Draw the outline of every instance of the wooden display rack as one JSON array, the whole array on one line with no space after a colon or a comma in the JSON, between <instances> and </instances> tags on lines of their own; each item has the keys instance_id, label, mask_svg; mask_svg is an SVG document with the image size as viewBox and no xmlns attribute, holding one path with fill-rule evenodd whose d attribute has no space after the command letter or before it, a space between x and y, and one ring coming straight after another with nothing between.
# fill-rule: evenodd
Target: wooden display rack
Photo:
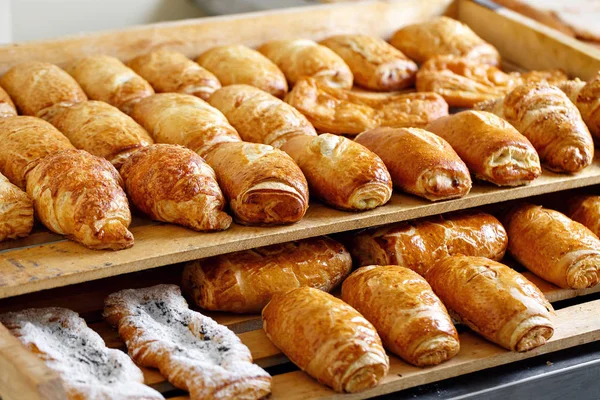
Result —
<instances>
[{"instance_id":1,"label":"wooden display rack","mask_svg":"<svg viewBox=\"0 0 600 400\"><path fill-rule=\"evenodd\" d=\"M136 219L132 231L137 242L133 248L117 252L92 251L41 229L25 239L0 244L0 312L30 307L65 306L81 313L92 328L99 332L110 347L125 348L116 333L102 321L100 313L104 296L116 290L168 282L178 283L181 271L180 262L286 241L352 230L452 211L600 184L600 162L598 155L593 165L577 175L557 175L547 171L529 186L503 189L476 182L469 196L459 199L435 203L396 193L388 205L362 213L341 212L313 201L305 218L295 225L267 228L245 227L234 224L226 232L202 234L177 226ZM508 10L492 9L468 0L396 0L341 4L193 20L144 26L118 31L0 47L0 74L19 62L34 59L64 64L80 56L100 53L113 55L125 60L161 47L180 51L192 57L215 45L237 43L255 46L273 38L309 38L318 40L332 34L357 32L387 38L401 26L447 14L468 24L484 39L496 46L506 61L522 69L562 68L570 75L588 79L600 70L600 52ZM391 355L391 372L375 389L352 395L336 394L300 371L274 374L273 398L366 398L500 365L586 343L600 339L600 300L584 302L558 311L555 320L556 334L547 345L526 353L508 352L467 331L461 334L461 351L457 357L437 367L423 369L410 366ZM3 399L44 399L65 398L58 377L28 351L0 325L0 394ZM234 330L249 347L259 365L266 367L289 363L262 332L259 316L211 313L214 318ZM560 289L530 274L526 274L553 302L600 291L600 287L580 291ZM147 383L164 393L169 398L185 399L154 370L144 369Z\"/></svg>"}]
</instances>

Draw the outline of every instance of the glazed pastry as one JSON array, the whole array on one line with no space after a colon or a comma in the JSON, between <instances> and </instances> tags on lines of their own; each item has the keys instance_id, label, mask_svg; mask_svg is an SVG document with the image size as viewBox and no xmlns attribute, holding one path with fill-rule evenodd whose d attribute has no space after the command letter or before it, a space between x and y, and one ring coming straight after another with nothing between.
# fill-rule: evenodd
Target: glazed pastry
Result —
<instances>
[{"instance_id":1,"label":"glazed pastry","mask_svg":"<svg viewBox=\"0 0 600 400\"><path fill-rule=\"evenodd\" d=\"M511 123L518 131L528 138L537 151L543 164L552 171L570 173L578 172L590 165L594 155L594 144L589 131L576 107L562 91L556 87L543 84L532 83L518 86L502 99L494 100L476 104L476 109L492 112Z\"/></svg>"},{"instance_id":2,"label":"glazed pastry","mask_svg":"<svg viewBox=\"0 0 600 400\"><path fill-rule=\"evenodd\" d=\"M61 150L74 149L68 139L49 123L38 118L26 116L0 119L0 172L14 184L24 190L26 186L26 178L28 174L38 161L51 154Z\"/></svg>"},{"instance_id":3,"label":"glazed pastry","mask_svg":"<svg viewBox=\"0 0 600 400\"><path fill-rule=\"evenodd\" d=\"M100 336L86 325L85 321L75 312L65 308L49 307L47 308L34 308L0 315L0 322L30 351L43 361L46 366L60 376L68 400L100 399L123 400L146 400L165 399L160 393L144 384L144 376L140 370L126 354L119 350L108 348Z\"/></svg>"},{"instance_id":4,"label":"glazed pastry","mask_svg":"<svg viewBox=\"0 0 600 400\"><path fill-rule=\"evenodd\" d=\"M293 106L306 116L316 129L320 132L340 134L356 135L366 130L382 126L399 127L424 127L437 118L448 115L448 106L441 96L433 93L417 93L393 94L357 92L329 87L312 78L304 78L298 82L284 100Z\"/></svg>"},{"instance_id":5,"label":"glazed pastry","mask_svg":"<svg viewBox=\"0 0 600 400\"><path fill-rule=\"evenodd\" d=\"M242 313L260 313L263 308L271 299L273 294L302 286L309 286L325 291L331 291L349 274L352 267L352 259L346 249L339 243L327 237L317 237L299 241L279 244L212 257L187 263L183 271L182 286L185 292L202 309Z\"/></svg>"},{"instance_id":6,"label":"glazed pastry","mask_svg":"<svg viewBox=\"0 0 600 400\"><path fill-rule=\"evenodd\" d=\"M557 86L564 92L565 92L572 102L576 105L580 112L582 117L596 141L600 141L600 75L598 75L587 83L577 79L573 81L566 81Z\"/></svg>"},{"instance_id":7,"label":"glazed pastry","mask_svg":"<svg viewBox=\"0 0 600 400\"><path fill-rule=\"evenodd\" d=\"M143 366L158 368L173 386L190 392L190 400L211 399L260 399L267 396L271 390L271 376L253 363L250 351L232 331L200 313L190 310L178 287L174 285L158 285L149 288L124 290L109 295L105 301L104 316L108 323L118 328L119 336L124 340L130 355L136 363Z\"/></svg>"},{"instance_id":8,"label":"glazed pastry","mask_svg":"<svg viewBox=\"0 0 600 400\"><path fill-rule=\"evenodd\" d=\"M7 178L0 174L0 242L9 239L14 239L28 236L33 226L34 219L33 206L32 202L28 195L16 186L10 183Z\"/></svg>"},{"instance_id":9,"label":"glazed pastry","mask_svg":"<svg viewBox=\"0 0 600 400\"><path fill-rule=\"evenodd\" d=\"M502 259L508 246L508 239L506 231L500 222L492 215L480 212L465 212L443 216L437 216L414 221L402 222L364 231L351 238L348 247L356 264L361 266L370 265L397 265L408 268L425 277L428 270L437 260L445 257L459 254L473 256L485 257L498 261Z\"/></svg>"},{"instance_id":10,"label":"glazed pastry","mask_svg":"<svg viewBox=\"0 0 600 400\"><path fill-rule=\"evenodd\" d=\"M342 58L330 49L311 40L301 39L294 40L272 40L262 45L257 50L278 66L285 75L291 87L302 77L312 77L330 86L338 88L348 89L352 88L353 82L353 75L349 67Z\"/></svg>"},{"instance_id":11,"label":"glazed pastry","mask_svg":"<svg viewBox=\"0 0 600 400\"><path fill-rule=\"evenodd\" d=\"M161 49L139 56L129 61L127 65L138 74L152 85L154 89L157 93L174 92L193 95L201 98L206 101L213 92L221 87L219 80L210 72L180 53L164 49Z\"/></svg>"},{"instance_id":12,"label":"glazed pastry","mask_svg":"<svg viewBox=\"0 0 600 400\"><path fill-rule=\"evenodd\" d=\"M331 387L338 392L358 392L376 386L389 370L389 360L384 350L379 337L374 327L352 307L327 293L310 287L300 287L284 293L277 293L262 311L263 327L267 336L292 362L321 383Z\"/></svg>"},{"instance_id":13,"label":"glazed pastry","mask_svg":"<svg viewBox=\"0 0 600 400\"><path fill-rule=\"evenodd\" d=\"M216 180L215 172L193 151L180 146L165 144L156 144L138 150L124 163L120 171L128 197L137 208L155 220L179 224L200 231L224 230L230 226L232 220L230 216L223 212L225 200Z\"/></svg>"},{"instance_id":14,"label":"glazed pastry","mask_svg":"<svg viewBox=\"0 0 600 400\"><path fill-rule=\"evenodd\" d=\"M44 62L32 61L16 65L2 76L0 83L15 103L20 113L24 115L43 117L47 114L52 112L52 106L59 105L70 105L87 100L86 96L79 84L68 74L56 65Z\"/></svg>"},{"instance_id":15,"label":"glazed pastry","mask_svg":"<svg viewBox=\"0 0 600 400\"><path fill-rule=\"evenodd\" d=\"M51 116L47 116L46 120L51 123L67 137L76 148L84 150L96 156L106 158L118 169L130 155L142 147L152 144L153 140L147 132L130 117L123 113L118 109L104 102L98 101L85 101L72 106L57 107Z\"/></svg>"},{"instance_id":16,"label":"glazed pastry","mask_svg":"<svg viewBox=\"0 0 600 400\"><path fill-rule=\"evenodd\" d=\"M94 55L75 60L66 67L67 72L72 75L81 86L90 99L95 100L100 100L110 104L118 108L128 114L134 104L143 98L153 95L154 91L148 82L138 75L131 69L126 66L117 58L105 55Z\"/></svg>"},{"instance_id":17,"label":"glazed pastry","mask_svg":"<svg viewBox=\"0 0 600 400\"><path fill-rule=\"evenodd\" d=\"M141 100L134 106L130 114L139 124L143 126L157 143L178 144L187 147L204 157L215 145L225 142L237 142L241 141L240 137L221 112L202 100L192 95L173 93L164 93L148 97Z\"/></svg>"},{"instance_id":18,"label":"glazed pastry","mask_svg":"<svg viewBox=\"0 0 600 400\"><path fill-rule=\"evenodd\" d=\"M569 205L567 214L569 218L582 224L592 231L596 236L600 237L600 196L577 196L569 200Z\"/></svg>"},{"instance_id":19,"label":"glazed pastry","mask_svg":"<svg viewBox=\"0 0 600 400\"><path fill-rule=\"evenodd\" d=\"M570 219L560 212L529 204L524 204L511 210L505 218L505 224L509 239L509 245L508 249L511 255L525 267L538 276L562 288L582 289L594 286L600 282L600 239L591 231L583 225Z\"/></svg>"},{"instance_id":20,"label":"glazed pastry","mask_svg":"<svg viewBox=\"0 0 600 400\"><path fill-rule=\"evenodd\" d=\"M430 21L409 25L395 32L389 43L420 64L435 56L440 55L448 55L463 56L485 64L490 64L496 66L500 65L500 56L497 50L474 33L466 24L445 16L441 16Z\"/></svg>"},{"instance_id":21,"label":"glazed pastry","mask_svg":"<svg viewBox=\"0 0 600 400\"><path fill-rule=\"evenodd\" d=\"M462 197L470 191L472 183L468 168L448 143L443 139L425 130L417 128L376 128L362 133L355 140L376 154L382 159L390 173L394 185L404 191L434 201Z\"/></svg>"},{"instance_id":22,"label":"glazed pastry","mask_svg":"<svg viewBox=\"0 0 600 400\"><path fill-rule=\"evenodd\" d=\"M211 96L209 103L222 112L244 141L267 144L277 148L293 137L300 135L307 135L316 136L315 129L301 113L293 107L268 93L249 85L230 85L218 90Z\"/></svg>"},{"instance_id":23,"label":"glazed pastry","mask_svg":"<svg viewBox=\"0 0 600 400\"><path fill-rule=\"evenodd\" d=\"M538 154L527 138L522 135L506 121L492 113L481 111L466 110L437 120L428 126L427 130L436 134L447 141L466 164L471 172L479 179L491 182L500 186L516 186L526 184L538 177L542 173Z\"/></svg>"},{"instance_id":24,"label":"glazed pastry","mask_svg":"<svg viewBox=\"0 0 600 400\"><path fill-rule=\"evenodd\" d=\"M200 55L196 60L198 64L211 72L216 76L223 86L235 84L245 84L254 86L271 94L281 99L286 93L288 89L286 78L282 71L271 61L258 52L243 45L228 45L213 48Z\"/></svg>"},{"instance_id":25,"label":"glazed pastry","mask_svg":"<svg viewBox=\"0 0 600 400\"><path fill-rule=\"evenodd\" d=\"M417 71L417 65L398 50L380 38L359 34L348 34L329 37L319 43L331 49L345 61L354 75L354 81L359 85L372 90L381 91L391 91L403 89L412 85Z\"/></svg>"},{"instance_id":26,"label":"glazed pastry","mask_svg":"<svg viewBox=\"0 0 600 400\"><path fill-rule=\"evenodd\" d=\"M342 300L353 307L375 326L385 347L411 364L421 367L439 364L455 356L460 348L458 334L445 307L423 278L409 269L395 265L387 266L378 266L373 265L360 268L351 274L344 282L342 288Z\"/></svg>"},{"instance_id":27,"label":"glazed pastry","mask_svg":"<svg viewBox=\"0 0 600 400\"><path fill-rule=\"evenodd\" d=\"M550 319L553 312L552 307L538 288L515 270L500 263L481 257L453 256L439 260L428 272L426 278L436 294L460 321L487 339L509 350L521 352L528 351L545 344L552 337L554 330Z\"/></svg>"},{"instance_id":28,"label":"glazed pastry","mask_svg":"<svg viewBox=\"0 0 600 400\"><path fill-rule=\"evenodd\" d=\"M50 230L63 235L92 249L99 250L103 249L118 250L131 247L134 243L133 235L127 229L131 222L131 216L127 199L122 188L123 182L117 171L107 160L93 156L82 150L66 150L53 153L40 160L27 176L27 193L33 200L37 218Z\"/></svg>"},{"instance_id":29,"label":"glazed pastry","mask_svg":"<svg viewBox=\"0 0 600 400\"><path fill-rule=\"evenodd\" d=\"M392 180L388 171L382 160L374 153L363 146L345 137L331 134L322 134L317 137L307 136L298 136L286 142L281 149L289 154L302 170L309 184L310 194L316 197L335 208L347 210L366 210L375 208L388 202L392 194Z\"/></svg>"},{"instance_id":30,"label":"glazed pastry","mask_svg":"<svg viewBox=\"0 0 600 400\"><path fill-rule=\"evenodd\" d=\"M6 91L0 86L0 118L16 116L17 114L16 108L12 100Z\"/></svg>"},{"instance_id":31,"label":"glazed pastry","mask_svg":"<svg viewBox=\"0 0 600 400\"><path fill-rule=\"evenodd\" d=\"M219 184L229 202L231 209L235 216L237 222L247 225L272 225L293 223L299 221L304 215L308 207L308 185L305 178L300 169L286 153L267 145L244 142L221 143L205 156L206 162L215 170Z\"/></svg>"}]
</instances>

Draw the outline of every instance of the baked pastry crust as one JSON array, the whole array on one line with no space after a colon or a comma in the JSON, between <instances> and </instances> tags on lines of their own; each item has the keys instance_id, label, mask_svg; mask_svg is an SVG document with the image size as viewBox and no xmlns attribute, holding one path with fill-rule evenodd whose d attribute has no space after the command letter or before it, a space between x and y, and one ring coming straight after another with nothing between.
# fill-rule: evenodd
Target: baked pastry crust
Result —
<instances>
[{"instance_id":1,"label":"baked pastry crust","mask_svg":"<svg viewBox=\"0 0 600 400\"><path fill-rule=\"evenodd\" d=\"M590 195L586 196L576 196L568 200L568 209L567 216L572 219L582 224L592 231L597 237L600 237L600 196L595 196Z\"/></svg>"},{"instance_id":2,"label":"baked pastry crust","mask_svg":"<svg viewBox=\"0 0 600 400\"><path fill-rule=\"evenodd\" d=\"M372 90L381 91L391 91L404 89L412 85L418 68L416 64L401 52L380 38L359 34L333 35L319 43L336 52L348 65L354 76L354 81L359 85Z\"/></svg>"},{"instance_id":3,"label":"baked pastry crust","mask_svg":"<svg viewBox=\"0 0 600 400\"><path fill-rule=\"evenodd\" d=\"M353 308L340 300L320 290L308 287L300 287L284 293L277 293L262 312L264 330L270 340L296 365L323 384L327 385L339 392L358 392L376 386L389 370L389 361L375 328Z\"/></svg>"},{"instance_id":4,"label":"baked pastry crust","mask_svg":"<svg viewBox=\"0 0 600 400\"><path fill-rule=\"evenodd\" d=\"M124 290L109 295L105 301L104 316L109 323L118 328L119 335L126 343L130 356L140 365L157 368L175 387L188 391L192 400L209 399L261 399L271 392L271 378L269 374L253 363L251 352L232 331L200 313L190 310L178 287L174 285L158 285L149 288Z\"/></svg>"},{"instance_id":5,"label":"baked pastry crust","mask_svg":"<svg viewBox=\"0 0 600 400\"><path fill-rule=\"evenodd\" d=\"M301 286L308 286L328 292L337 287L350 272L352 267L352 259L347 250L339 243L327 237L317 237L304 240L273 245L194 261L187 263L183 271L182 284L184 292L202 309L242 313L259 313L271 299L274 293L283 292Z\"/></svg>"},{"instance_id":6,"label":"baked pastry crust","mask_svg":"<svg viewBox=\"0 0 600 400\"><path fill-rule=\"evenodd\" d=\"M600 142L600 75L598 75L588 82L584 82L577 79L576 80L563 82L557 85L569 98L577 107L580 112L583 119L597 142Z\"/></svg>"},{"instance_id":7,"label":"baked pastry crust","mask_svg":"<svg viewBox=\"0 0 600 400\"><path fill-rule=\"evenodd\" d=\"M6 91L0 86L0 118L11 117L16 116L17 114L16 108L12 100Z\"/></svg>"},{"instance_id":8,"label":"baked pastry crust","mask_svg":"<svg viewBox=\"0 0 600 400\"><path fill-rule=\"evenodd\" d=\"M0 173L0 242L9 239L14 239L28 236L33 226L34 220L33 204L28 195L16 186L9 182L9 180Z\"/></svg>"}]
</instances>

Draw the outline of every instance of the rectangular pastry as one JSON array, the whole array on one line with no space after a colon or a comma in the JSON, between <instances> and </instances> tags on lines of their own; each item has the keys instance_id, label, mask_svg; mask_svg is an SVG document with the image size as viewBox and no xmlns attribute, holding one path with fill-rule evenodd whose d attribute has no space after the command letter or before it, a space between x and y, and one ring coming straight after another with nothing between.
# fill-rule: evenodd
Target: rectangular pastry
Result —
<instances>
[{"instance_id":1,"label":"rectangular pastry","mask_svg":"<svg viewBox=\"0 0 600 400\"><path fill-rule=\"evenodd\" d=\"M28 236L33 226L34 220L33 204L31 198L23 191L16 186L9 182L10 181L0 173L0 242L9 239L14 239Z\"/></svg>"}]
</instances>

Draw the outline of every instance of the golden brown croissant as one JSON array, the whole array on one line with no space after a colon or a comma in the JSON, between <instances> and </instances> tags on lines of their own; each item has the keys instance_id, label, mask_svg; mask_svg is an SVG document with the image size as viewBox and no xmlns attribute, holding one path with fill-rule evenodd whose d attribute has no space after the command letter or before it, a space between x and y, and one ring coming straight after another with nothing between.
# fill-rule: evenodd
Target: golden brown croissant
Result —
<instances>
[{"instance_id":1,"label":"golden brown croissant","mask_svg":"<svg viewBox=\"0 0 600 400\"><path fill-rule=\"evenodd\" d=\"M209 100L210 104L222 112L244 141L267 144L278 148L288 140L299 135L307 135L316 136L315 129L301 113L293 107L279 99L255 87L247 85L230 85L216 91Z\"/></svg>"},{"instance_id":2,"label":"golden brown croissant","mask_svg":"<svg viewBox=\"0 0 600 400\"><path fill-rule=\"evenodd\" d=\"M52 112L52 106L59 105L70 105L87 100L86 94L75 80L64 71L56 65L44 62L31 61L19 64L10 69L0 80L1 84L14 101L20 113L26 115L42 117L46 114Z\"/></svg>"},{"instance_id":3,"label":"golden brown croissant","mask_svg":"<svg viewBox=\"0 0 600 400\"><path fill-rule=\"evenodd\" d=\"M165 144L155 144L136 151L123 165L120 171L129 198L136 207L155 220L179 224L200 231L225 230L231 225L231 217L224 212L225 200L216 180L215 172L193 151L180 146Z\"/></svg>"},{"instance_id":4,"label":"golden brown croissant","mask_svg":"<svg viewBox=\"0 0 600 400\"><path fill-rule=\"evenodd\" d=\"M573 81L566 81L557 85L564 92L565 92L572 102L576 105L580 112L582 117L596 141L600 141L600 75L598 75L587 83L577 79Z\"/></svg>"},{"instance_id":5,"label":"golden brown croissant","mask_svg":"<svg viewBox=\"0 0 600 400\"><path fill-rule=\"evenodd\" d=\"M417 69L417 65L400 51L381 39L376 37L358 34L334 35L319 43L331 49L336 53L346 62L353 74L355 82L359 85L372 90L381 91L391 91L403 89L413 84Z\"/></svg>"},{"instance_id":6,"label":"golden brown croissant","mask_svg":"<svg viewBox=\"0 0 600 400\"><path fill-rule=\"evenodd\" d=\"M228 45L213 48L200 55L196 60L197 63L214 74L223 86L235 84L245 84L254 86L271 94L281 99L286 93L288 89L286 78L282 71L272 62L267 58L258 52L243 45Z\"/></svg>"},{"instance_id":7,"label":"golden brown croissant","mask_svg":"<svg viewBox=\"0 0 600 400\"><path fill-rule=\"evenodd\" d=\"M81 86L90 99L95 100L100 100L110 104L118 108L123 112L128 113L133 105L141 99L152 95L155 92L148 82L138 75L119 60L117 58L105 55L94 55L75 60L66 67L67 72L72 75Z\"/></svg>"},{"instance_id":8,"label":"golden brown croissant","mask_svg":"<svg viewBox=\"0 0 600 400\"><path fill-rule=\"evenodd\" d=\"M448 115L448 106L441 96L433 93L414 93L398 94L376 93L363 93L329 87L312 78L302 78L286 96L285 101L299 110L313 125L318 131L328 133L356 135L366 130L382 126L399 127L424 127L434 120L442 116Z\"/></svg>"},{"instance_id":9,"label":"golden brown croissant","mask_svg":"<svg viewBox=\"0 0 600 400\"><path fill-rule=\"evenodd\" d=\"M182 284L184 291L202 309L244 313L259 313L275 293L282 292L301 286L308 286L327 291L334 289L349 274L352 267L352 259L346 249L339 243L327 237L318 237L299 241L279 244L193 261L187 264L183 271Z\"/></svg>"},{"instance_id":10,"label":"golden brown croissant","mask_svg":"<svg viewBox=\"0 0 600 400\"><path fill-rule=\"evenodd\" d=\"M129 61L126 65L151 84L157 93L171 92L175 92L193 95L201 98L206 101L213 92L221 87L219 80L210 72L185 56L180 53L164 49L161 49L139 56Z\"/></svg>"},{"instance_id":11,"label":"golden brown croissant","mask_svg":"<svg viewBox=\"0 0 600 400\"><path fill-rule=\"evenodd\" d=\"M0 172L14 184L24 190L26 186L26 179L27 175L39 160L57 151L74 148L67 138L49 123L41 119L28 116L15 117L0 119Z\"/></svg>"},{"instance_id":12,"label":"golden brown croissant","mask_svg":"<svg viewBox=\"0 0 600 400\"><path fill-rule=\"evenodd\" d=\"M108 160L118 169L129 156L140 148L152 144L153 140L145 130L130 117L114 107L104 102L91 100L71 106L56 107L52 114L46 116L46 120L51 123L67 137L76 148L85 150L94 155Z\"/></svg>"},{"instance_id":13,"label":"golden brown croissant","mask_svg":"<svg viewBox=\"0 0 600 400\"><path fill-rule=\"evenodd\" d=\"M302 287L283 293L277 293L262 312L264 330L270 340L296 365L323 384L327 385L339 392L358 392L375 386L386 374L389 369L389 360L382 346L381 341L374 327L352 307L327 293L310 287Z\"/></svg>"},{"instance_id":14,"label":"golden brown croissant","mask_svg":"<svg viewBox=\"0 0 600 400\"><path fill-rule=\"evenodd\" d=\"M355 140L376 154L382 159L390 173L395 186L409 193L423 197L433 201L459 197L466 195L471 189L472 183L468 168L448 143L443 139L425 130L417 128L378 128L362 132Z\"/></svg>"},{"instance_id":15,"label":"golden brown croissant","mask_svg":"<svg viewBox=\"0 0 600 400\"><path fill-rule=\"evenodd\" d=\"M278 66L285 75L291 87L302 77L312 77L330 86L345 89L350 89L353 84L353 75L349 67L342 58L330 49L311 40L301 39L293 40L276 40L270 41L260 46L257 50Z\"/></svg>"},{"instance_id":16,"label":"golden brown croissant","mask_svg":"<svg viewBox=\"0 0 600 400\"><path fill-rule=\"evenodd\" d=\"M82 150L66 150L53 153L40 160L27 176L27 192L33 200L37 218L50 230L63 235L89 248L98 250L102 249L119 250L133 246L134 238L127 228L131 222L131 216L127 199L122 188L122 180L116 169L106 160L92 155Z\"/></svg>"},{"instance_id":17,"label":"golden brown croissant","mask_svg":"<svg viewBox=\"0 0 600 400\"><path fill-rule=\"evenodd\" d=\"M310 189L310 194L320 199L335 208L349 210L368 210L387 203L392 195L392 179L383 162L377 155L358 143L342 136L327 134L322 134L317 137L309 136L298 136L286 142L281 149L289 154L300 167L306 178Z\"/></svg>"},{"instance_id":18,"label":"golden brown croissant","mask_svg":"<svg viewBox=\"0 0 600 400\"><path fill-rule=\"evenodd\" d=\"M489 111L503 118L513 125L518 131L528 138L537 151L543 164L551 170L559 172L574 173L583 169L591 164L594 154L594 144L589 131L576 107L562 91L556 87L537 83L531 83L518 86L502 99L493 100L477 104L474 108L485 111Z\"/></svg>"},{"instance_id":19,"label":"golden brown croissant","mask_svg":"<svg viewBox=\"0 0 600 400\"><path fill-rule=\"evenodd\" d=\"M34 220L33 205L32 201L27 194L16 186L9 182L9 180L0 173L0 242L5 240L28 236L33 226Z\"/></svg>"},{"instance_id":20,"label":"golden brown croissant","mask_svg":"<svg viewBox=\"0 0 600 400\"><path fill-rule=\"evenodd\" d=\"M463 255L485 257L498 261L502 259L508 246L508 238L503 226L496 218L489 214L478 212L466 212L445 216L438 216L420 220L398 223L365 231L351 238L349 248L356 263L361 266L368 265L398 265L411 269L424 276L437 260L451 255Z\"/></svg>"},{"instance_id":21,"label":"golden brown croissant","mask_svg":"<svg viewBox=\"0 0 600 400\"><path fill-rule=\"evenodd\" d=\"M505 224L509 239L508 249L511 255L524 266L538 276L563 288L583 289L594 286L600 282L600 240L587 228L583 225L570 219L560 212L529 204L524 204L517 207L506 215Z\"/></svg>"},{"instance_id":22,"label":"golden brown croissant","mask_svg":"<svg viewBox=\"0 0 600 400\"><path fill-rule=\"evenodd\" d=\"M568 203L569 205L567 215L570 218L582 224L592 231L596 236L600 237L600 196L575 196L574 198L570 199Z\"/></svg>"},{"instance_id":23,"label":"golden brown croissant","mask_svg":"<svg viewBox=\"0 0 600 400\"><path fill-rule=\"evenodd\" d=\"M395 32L389 43L401 51L411 59L419 63L423 63L434 56L441 55L450 55L463 56L487 64L498 66L500 62L500 55L494 47L480 38L465 24L454 19L443 16L426 22L406 26Z\"/></svg>"},{"instance_id":24,"label":"golden brown croissant","mask_svg":"<svg viewBox=\"0 0 600 400\"><path fill-rule=\"evenodd\" d=\"M0 118L16 116L17 114L16 108L12 100L6 91L0 86Z\"/></svg>"},{"instance_id":25,"label":"golden brown croissant","mask_svg":"<svg viewBox=\"0 0 600 400\"><path fill-rule=\"evenodd\" d=\"M378 266L372 265L359 268L344 281L342 288L342 299L357 310L374 325L386 348L410 363L421 367L439 364L453 357L458 353L460 346L457 332L445 307L425 280L412 270L395 265L387 266Z\"/></svg>"},{"instance_id":26,"label":"golden brown croissant","mask_svg":"<svg viewBox=\"0 0 600 400\"><path fill-rule=\"evenodd\" d=\"M527 138L522 135L506 121L492 113L481 111L468 110L438 119L428 126L427 130L436 134L447 141L466 164L471 172L478 178L502 186L516 186L526 184L538 177L542 173L538 154Z\"/></svg>"}]
</instances>

